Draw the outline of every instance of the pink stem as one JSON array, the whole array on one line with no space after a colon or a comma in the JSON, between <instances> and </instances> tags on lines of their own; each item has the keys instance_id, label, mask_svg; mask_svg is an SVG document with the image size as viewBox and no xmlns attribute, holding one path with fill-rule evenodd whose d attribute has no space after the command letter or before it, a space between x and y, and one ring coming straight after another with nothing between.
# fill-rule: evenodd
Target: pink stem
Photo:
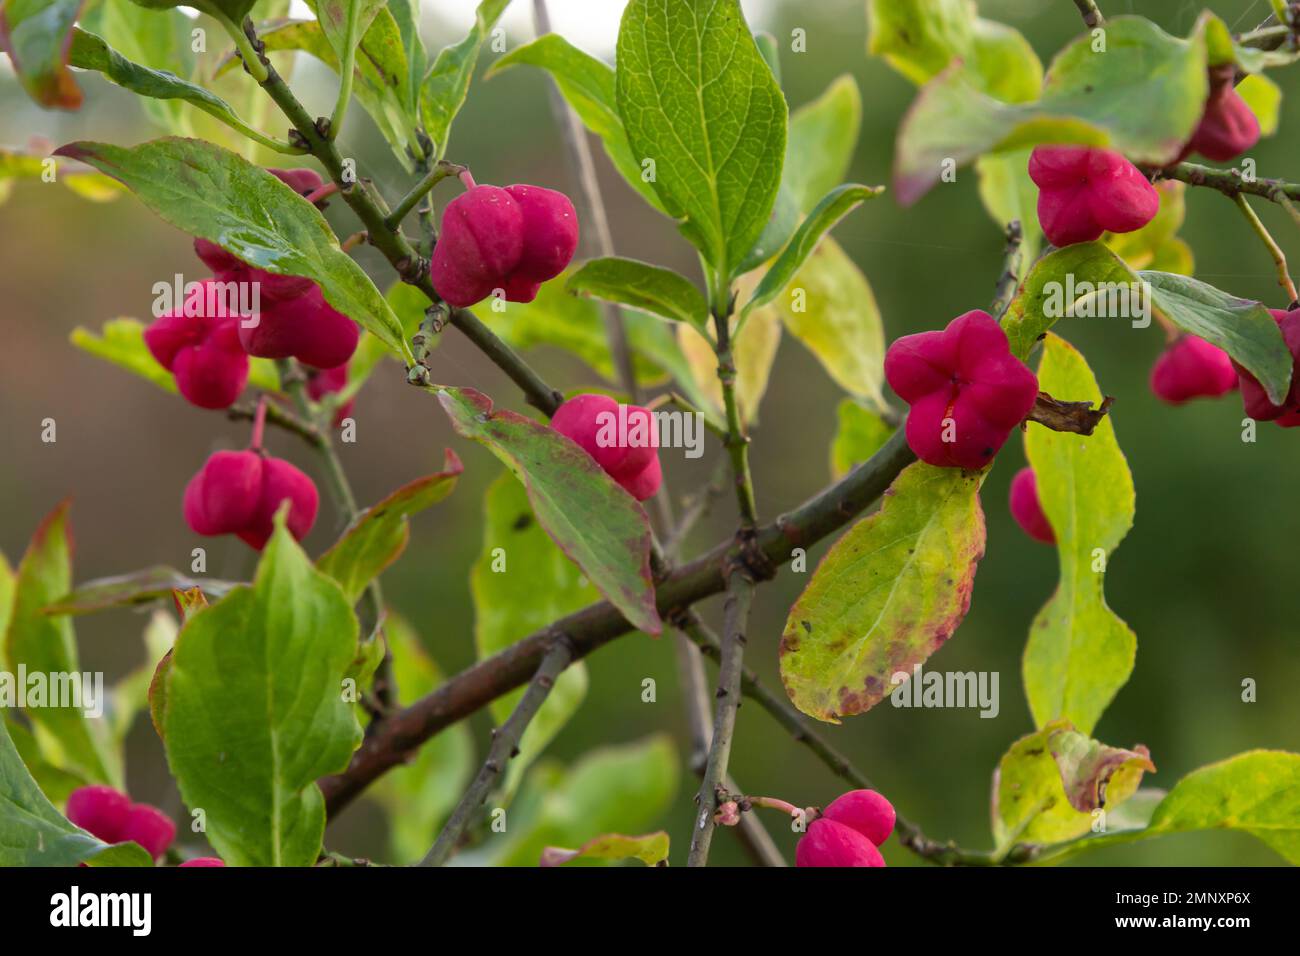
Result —
<instances>
[{"instance_id":1,"label":"pink stem","mask_svg":"<svg viewBox=\"0 0 1300 956\"><path fill-rule=\"evenodd\" d=\"M459 178L466 189L473 189L477 185L470 170L466 168L459 173Z\"/></svg>"},{"instance_id":2,"label":"pink stem","mask_svg":"<svg viewBox=\"0 0 1300 956\"><path fill-rule=\"evenodd\" d=\"M259 399L255 415L251 439L250 449L261 452L267 412L267 397L264 393Z\"/></svg>"},{"instance_id":3,"label":"pink stem","mask_svg":"<svg viewBox=\"0 0 1300 956\"><path fill-rule=\"evenodd\" d=\"M331 181L319 187L305 196L308 202L315 204L324 199L338 192L338 186L336 183Z\"/></svg>"},{"instance_id":4,"label":"pink stem","mask_svg":"<svg viewBox=\"0 0 1300 956\"><path fill-rule=\"evenodd\" d=\"M799 816L805 810L779 798L765 797L747 797L750 806L768 808L782 811L793 817Z\"/></svg>"}]
</instances>

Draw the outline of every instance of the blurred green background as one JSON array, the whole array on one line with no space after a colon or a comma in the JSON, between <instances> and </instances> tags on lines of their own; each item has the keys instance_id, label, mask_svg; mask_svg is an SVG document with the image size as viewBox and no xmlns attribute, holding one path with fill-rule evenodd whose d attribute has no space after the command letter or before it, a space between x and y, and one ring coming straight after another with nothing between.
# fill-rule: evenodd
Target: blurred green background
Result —
<instances>
[{"instance_id":1,"label":"blurred green background","mask_svg":"<svg viewBox=\"0 0 1300 956\"><path fill-rule=\"evenodd\" d=\"M1159 328L1077 320L1057 329L1086 353L1105 393L1118 397L1112 414L1139 493L1136 524L1112 559L1107 578L1108 601L1138 634L1137 669L1095 731L1111 745L1147 744L1160 771L1146 782L1166 788L1197 766L1257 747L1300 750L1300 650L1295 622L1296 434L1262 425L1255 445L1240 441L1242 410L1236 398L1169 409L1150 396L1146 376L1163 342ZM0 548L15 565L40 517L71 495L78 581L162 563L184 568L196 543L181 518L180 489L211 451L245 443L247 427L194 408L68 345L69 330L121 315L147 319L154 281L202 275L187 239L128 197L104 205L87 203L58 186L20 182L0 212ZM1055 557L1020 533L1006 513L1007 484L1024 457L1014 437L983 489L989 539L968 618L931 664L938 669L999 671L1002 707L997 719L980 719L974 710L898 710L886 705L825 731L929 836L988 847L990 773L1008 744L1032 728L1018 674L1028 624L1056 585ZM449 500L416 519L410 548L383 580L391 603L414 624L446 673L474 660L467 569L480 549L482 491L501 469L485 449L455 438L441 412L393 366L370 381L357 403L358 441L340 449L362 503L440 466L444 446L453 446L467 464L463 483ZM886 195L849 217L834 233L873 283L889 337L942 326L960 311L987 307L1001 266L1002 237L979 203L973 170L904 211ZM783 82L792 108L816 96L840 73L852 73L863 94L863 128L850 178L888 184L895 131L915 89L882 62L865 56L866 20L862 0L744 3L751 24L782 39ZM787 335L780 348L752 448L761 513L768 520L825 486L839 392L807 351ZM472 167L479 182L528 182L571 191L576 187L552 118L543 74L523 68L473 86L447 156ZM618 639L591 657L589 697L549 752L567 763L595 746L668 731L684 755L686 734L670 640ZM25 99L7 68L0 78L0 143L19 147L37 133L58 144L81 138L132 144L157 135L130 94L81 74L87 104L76 114L44 113ZM1190 192L1184 236L1195 250L1198 277L1240 296L1282 307L1273 265L1228 199L1205 189ZM806 804L826 803L844 787L753 704L743 707L731 766L746 790ZM694 256L671 224L642 205L595 148L618 253L697 273ZM1078 862L1113 865L1278 863L1279 858L1244 834L1214 833L1167 838L1083 856ZM77 620L84 664L115 677L138 662L144 614L119 611ZM1082 28L1072 3L983 0L981 13L1020 28L1045 62ZM760 591L746 660L776 688L776 650L786 612L807 579L786 572ZM476 386L510 407L523 408L517 389L453 331L432 359L435 381ZM132 795L183 815L152 728L141 720L130 737L128 773ZM1284 91L1282 134L1251 150L1262 175L1296 179L1293 130L1300 124L1300 85L1295 68L1272 74ZM352 109L342 145L392 198L403 192L403 175L360 108ZM386 856L382 813L363 800L331 826L326 845L345 854ZM1179 36L1191 30L1199 4L1108 0L1105 13L1141 12ZM432 51L463 36L474 4L427 4L423 35ZM328 113L337 82L319 63L303 61L292 83L311 110ZM254 556L238 540L207 540L210 575L247 578ZM720 450L713 445L699 462L664 456L668 481L679 497L705 483ZM659 822L674 837L673 863L684 861L695 781L684 773L672 811ZM547 378L566 388L597 383L595 375L566 356L544 350L529 356ZM1234 30L1250 29L1268 14L1264 0L1216 0L1212 6ZM731 505L726 499L692 536L692 552L729 534ZM614 0L552 1L557 30L598 6L605 22ZM1258 213L1300 263L1295 225L1262 201ZM269 449L313 471L316 465L296 438L273 433ZM319 554L340 528L328 509L305 544ZM527 16L504 20L509 48L532 38ZM715 862L745 861L734 837L715 840ZM327 214L342 236L357 228L347 208L336 202ZM370 249L358 256L385 289L391 274ZM766 821L791 860L795 840L775 814ZM602 44L571 34L573 40L610 60L613 28ZM795 27L807 31L807 53L790 53L788 38ZM891 866L915 862L891 840L884 852ZM481 754L491 722L480 713L472 723ZM41 443L41 420L57 420L58 443ZM1258 703L1241 702L1241 681L1258 681ZM641 702L646 677L658 681L658 702ZM485 48L479 73L498 55Z\"/></svg>"}]
</instances>

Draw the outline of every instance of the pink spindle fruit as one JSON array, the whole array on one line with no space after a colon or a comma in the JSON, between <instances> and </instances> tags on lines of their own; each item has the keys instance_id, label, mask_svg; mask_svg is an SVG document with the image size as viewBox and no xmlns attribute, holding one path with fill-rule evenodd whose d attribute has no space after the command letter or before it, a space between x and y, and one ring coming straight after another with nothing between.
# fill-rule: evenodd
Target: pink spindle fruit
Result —
<instances>
[{"instance_id":1,"label":"pink spindle fruit","mask_svg":"<svg viewBox=\"0 0 1300 956\"><path fill-rule=\"evenodd\" d=\"M241 452L221 451L214 453L186 486L183 504L184 517L190 528L199 535L235 534L255 549L261 550L272 533L274 516L281 502L290 501L287 528L299 541L309 532L315 520L319 503L318 493L310 478L288 462L251 450Z\"/></svg>"},{"instance_id":2,"label":"pink spindle fruit","mask_svg":"<svg viewBox=\"0 0 1300 956\"><path fill-rule=\"evenodd\" d=\"M1165 349L1157 359L1151 371L1150 386L1154 394L1167 403L1178 405L1198 397L1219 397L1237 388L1237 373L1229 356L1223 350L1196 336L1183 335Z\"/></svg>"},{"instance_id":3,"label":"pink spindle fruit","mask_svg":"<svg viewBox=\"0 0 1300 956\"><path fill-rule=\"evenodd\" d=\"M1180 160L1194 152L1216 162L1227 162L1243 154L1259 141L1261 130L1257 117L1235 88L1235 66L1228 65L1210 69L1210 91L1200 123L1180 156Z\"/></svg>"},{"instance_id":4,"label":"pink spindle fruit","mask_svg":"<svg viewBox=\"0 0 1300 956\"><path fill-rule=\"evenodd\" d=\"M1029 176L1040 189L1037 207L1040 224L1049 241L1059 247L1098 239L1105 232L1125 233L1134 231L1149 223L1159 210L1159 194L1140 170L1119 153L1112 150L1073 145L1036 146L1029 160Z\"/></svg>"},{"instance_id":5,"label":"pink spindle fruit","mask_svg":"<svg viewBox=\"0 0 1300 956\"><path fill-rule=\"evenodd\" d=\"M1286 344L1293 357L1293 368L1290 388L1281 405L1272 404L1263 387L1251 373L1235 362L1246 414L1259 421L1274 421L1282 427L1295 427L1300 425L1300 307L1289 311L1269 309L1270 313L1279 326Z\"/></svg>"},{"instance_id":6,"label":"pink spindle fruit","mask_svg":"<svg viewBox=\"0 0 1300 956\"><path fill-rule=\"evenodd\" d=\"M1036 375L1010 353L1006 335L996 321L985 312L974 310L957 317L945 329L900 337L889 347L885 360L885 374L892 389L911 406L906 425L907 442L920 459L937 466L980 469L989 463L1011 433L1024 419L1033 406L1038 391Z\"/></svg>"},{"instance_id":7,"label":"pink spindle fruit","mask_svg":"<svg viewBox=\"0 0 1300 956\"><path fill-rule=\"evenodd\" d=\"M889 801L877 792L869 790L855 790L841 795L825 808L821 816L812 822L796 847L796 865L800 867L882 867L886 865L877 848L887 840L894 827L895 813Z\"/></svg>"},{"instance_id":8,"label":"pink spindle fruit","mask_svg":"<svg viewBox=\"0 0 1300 956\"><path fill-rule=\"evenodd\" d=\"M225 867L226 865L221 859L213 857L201 857L188 860L178 865L178 868L195 867L193 868L214 867Z\"/></svg>"},{"instance_id":9,"label":"pink spindle fruit","mask_svg":"<svg viewBox=\"0 0 1300 956\"><path fill-rule=\"evenodd\" d=\"M120 842L131 806L130 797L106 785L92 785L76 789L67 798L66 813L68 820L106 843Z\"/></svg>"},{"instance_id":10,"label":"pink spindle fruit","mask_svg":"<svg viewBox=\"0 0 1300 956\"><path fill-rule=\"evenodd\" d=\"M1023 467L1013 478L1010 488L1009 503L1011 515L1026 534L1035 540L1048 544L1055 544L1055 534L1041 506L1037 491L1035 474L1031 467Z\"/></svg>"},{"instance_id":11,"label":"pink spindle fruit","mask_svg":"<svg viewBox=\"0 0 1300 956\"><path fill-rule=\"evenodd\" d=\"M435 289L446 301L457 308L472 305L499 289L508 301L532 302L541 283L555 277L570 263L577 247L579 232L576 214L570 200L562 193L536 186L518 185L503 187L477 184L449 203L443 215L442 228L431 259L430 276Z\"/></svg>"},{"instance_id":12,"label":"pink spindle fruit","mask_svg":"<svg viewBox=\"0 0 1300 956\"><path fill-rule=\"evenodd\" d=\"M658 444L654 417L648 410L639 406L620 406L613 398L599 394L583 394L570 399L560 406L551 420L551 427L575 442L595 460L598 465L626 490L639 500L646 500L657 491L663 479L657 453Z\"/></svg>"},{"instance_id":13,"label":"pink spindle fruit","mask_svg":"<svg viewBox=\"0 0 1300 956\"><path fill-rule=\"evenodd\" d=\"M132 805L122 830L120 840L138 843L156 860L160 858L172 844L176 834L176 827L172 820L160 810L150 805L137 803Z\"/></svg>"},{"instance_id":14,"label":"pink spindle fruit","mask_svg":"<svg viewBox=\"0 0 1300 956\"><path fill-rule=\"evenodd\" d=\"M203 280L187 295L183 307L161 316L144 331L144 341L154 358L174 376L178 389L187 400L199 407L213 409L230 407L246 385L249 369L248 358L239 344L237 310L228 309L213 280Z\"/></svg>"}]
</instances>

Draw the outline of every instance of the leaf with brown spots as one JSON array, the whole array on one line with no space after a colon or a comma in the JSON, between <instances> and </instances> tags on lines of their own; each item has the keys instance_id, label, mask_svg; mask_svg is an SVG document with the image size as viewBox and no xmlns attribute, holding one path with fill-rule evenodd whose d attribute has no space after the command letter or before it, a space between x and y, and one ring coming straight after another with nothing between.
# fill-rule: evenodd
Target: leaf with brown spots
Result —
<instances>
[{"instance_id":1,"label":"leaf with brown spots","mask_svg":"<svg viewBox=\"0 0 1300 956\"><path fill-rule=\"evenodd\" d=\"M789 697L801 711L824 721L838 723L841 716L866 712L890 692L894 674L909 675L951 636L968 609L977 564L984 552L985 524L978 494L983 475L915 463L903 471L886 494L882 509L853 526L829 551L789 614L781 644L781 675Z\"/></svg>"}]
</instances>

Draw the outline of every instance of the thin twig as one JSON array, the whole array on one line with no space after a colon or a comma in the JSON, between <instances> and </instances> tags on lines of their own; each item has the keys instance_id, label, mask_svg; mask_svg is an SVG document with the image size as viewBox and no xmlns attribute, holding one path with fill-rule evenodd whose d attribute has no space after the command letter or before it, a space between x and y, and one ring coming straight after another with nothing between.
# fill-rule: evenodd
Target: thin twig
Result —
<instances>
[{"instance_id":1,"label":"thin twig","mask_svg":"<svg viewBox=\"0 0 1300 956\"><path fill-rule=\"evenodd\" d=\"M1288 304L1297 301L1297 293L1295 285L1290 276L1285 254L1243 195L1239 193L1233 197L1236 204L1251 227L1265 245L1274 261L1278 272L1278 280L1286 295Z\"/></svg>"},{"instance_id":2,"label":"thin twig","mask_svg":"<svg viewBox=\"0 0 1300 956\"><path fill-rule=\"evenodd\" d=\"M1101 26L1106 22L1095 0L1074 0L1076 7L1080 10L1085 26L1090 30Z\"/></svg>"},{"instance_id":3,"label":"thin twig","mask_svg":"<svg viewBox=\"0 0 1300 956\"><path fill-rule=\"evenodd\" d=\"M699 867L707 865L713 832L718 790L724 788L740 700L744 648L755 584L740 566L736 564L727 576L722 647L712 741L696 802L696 820L688 856L688 866Z\"/></svg>"},{"instance_id":4,"label":"thin twig","mask_svg":"<svg viewBox=\"0 0 1300 956\"><path fill-rule=\"evenodd\" d=\"M730 459L742 529L751 529L757 525L757 506L748 456L749 440L740 416L736 393L737 370L734 361L729 324L730 308L724 313L714 313L717 340L718 376L722 388L727 425L727 436L725 442Z\"/></svg>"},{"instance_id":5,"label":"thin twig","mask_svg":"<svg viewBox=\"0 0 1300 956\"><path fill-rule=\"evenodd\" d=\"M995 286L995 295L990 308L990 314L1000 319L1009 307L1018 286L1019 258L1023 234L1020 220L1012 220L1005 227L1006 244L1004 251L1004 269Z\"/></svg>"},{"instance_id":6,"label":"thin twig","mask_svg":"<svg viewBox=\"0 0 1300 956\"><path fill-rule=\"evenodd\" d=\"M411 189L397 204L385 220L385 225L391 230L398 229L405 218L416 205L440 182L444 179L460 175L466 167L445 161L438 161Z\"/></svg>"},{"instance_id":7,"label":"thin twig","mask_svg":"<svg viewBox=\"0 0 1300 956\"><path fill-rule=\"evenodd\" d=\"M430 851L422 861L421 866L442 866L448 860L509 761L517 754L520 741L529 724L544 703L559 676L574 658L573 646L567 637L559 636L547 651L535 675L508 719L494 731L487 759L448 820Z\"/></svg>"},{"instance_id":8,"label":"thin twig","mask_svg":"<svg viewBox=\"0 0 1300 956\"><path fill-rule=\"evenodd\" d=\"M614 606L605 600L574 612L449 678L433 692L387 718L379 729L362 743L345 772L319 780L331 817L336 815L387 770L403 764L428 738L530 680L557 632L566 634L573 642L577 659L635 629ZM902 470L915 460L901 428L871 457L839 481L770 524L757 529L749 543L730 538L675 570L656 585L656 607L665 618L725 589L722 567L742 560L748 550L780 566L794 547L807 548L851 522L886 490Z\"/></svg>"},{"instance_id":9,"label":"thin twig","mask_svg":"<svg viewBox=\"0 0 1300 956\"><path fill-rule=\"evenodd\" d=\"M266 406L266 421L286 431L297 435L314 448L318 448L328 441L317 427L309 422L299 418L276 404L268 402ZM230 407L227 411L227 417L233 421L245 420L254 421L258 410L254 404L240 403Z\"/></svg>"}]
</instances>

